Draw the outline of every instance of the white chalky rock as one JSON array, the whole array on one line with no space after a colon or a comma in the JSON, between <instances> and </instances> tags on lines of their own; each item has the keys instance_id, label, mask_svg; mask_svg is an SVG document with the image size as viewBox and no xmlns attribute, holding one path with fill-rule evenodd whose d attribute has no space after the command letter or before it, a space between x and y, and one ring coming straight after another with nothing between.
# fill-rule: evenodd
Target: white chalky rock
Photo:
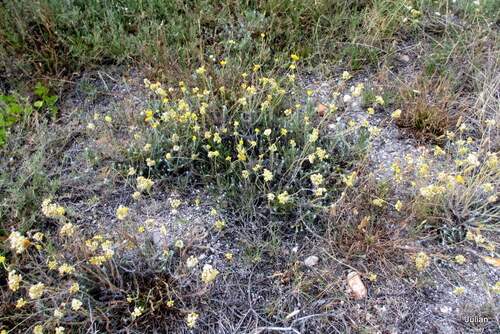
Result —
<instances>
[{"instance_id":1,"label":"white chalky rock","mask_svg":"<svg viewBox=\"0 0 500 334\"><path fill-rule=\"evenodd\" d=\"M309 267L311 267L317 264L319 260L319 257L315 256L309 256L304 262L305 265Z\"/></svg>"}]
</instances>

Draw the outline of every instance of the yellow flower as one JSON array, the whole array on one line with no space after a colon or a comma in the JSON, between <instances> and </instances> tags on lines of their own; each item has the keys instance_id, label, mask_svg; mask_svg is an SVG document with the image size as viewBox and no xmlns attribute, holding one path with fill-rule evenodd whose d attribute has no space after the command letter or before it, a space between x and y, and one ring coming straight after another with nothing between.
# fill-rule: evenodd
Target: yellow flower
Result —
<instances>
[{"instance_id":1,"label":"yellow flower","mask_svg":"<svg viewBox=\"0 0 500 334\"><path fill-rule=\"evenodd\" d=\"M25 251L28 246L30 245L30 241L26 238L22 236L19 232L15 231L13 231L9 236L8 240L9 240L11 249L16 250L16 253L19 254Z\"/></svg>"},{"instance_id":2,"label":"yellow flower","mask_svg":"<svg viewBox=\"0 0 500 334\"><path fill-rule=\"evenodd\" d=\"M144 308L142 307L135 307L133 312L131 314L133 320L134 320L142 315L142 314L144 310Z\"/></svg>"},{"instance_id":3,"label":"yellow flower","mask_svg":"<svg viewBox=\"0 0 500 334\"><path fill-rule=\"evenodd\" d=\"M375 111L374 109L370 107L370 108L367 109L368 114L372 115L376 112Z\"/></svg>"},{"instance_id":4,"label":"yellow flower","mask_svg":"<svg viewBox=\"0 0 500 334\"><path fill-rule=\"evenodd\" d=\"M466 290L465 287L458 287L460 288L456 288L453 292L453 293L458 295L459 294L463 294L465 291Z\"/></svg>"},{"instance_id":5,"label":"yellow flower","mask_svg":"<svg viewBox=\"0 0 500 334\"><path fill-rule=\"evenodd\" d=\"M206 283L208 283L214 280L219 273L220 272L216 269L212 267L213 266L209 264L205 264L203 268L202 277L202 281Z\"/></svg>"},{"instance_id":6,"label":"yellow flower","mask_svg":"<svg viewBox=\"0 0 500 334\"><path fill-rule=\"evenodd\" d=\"M76 229L76 227L71 223L68 223L64 224L59 233L62 235L66 235L71 236L73 235Z\"/></svg>"},{"instance_id":7,"label":"yellow flower","mask_svg":"<svg viewBox=\"0 0 500 334\"><path fill-rule=\"evenodd\" d=\"M184 242L181 240L177 240L175 244L175 245L177 248L182 249L184 246Z\"/></svg>"},{"instance_id":8,"label":"yellow flower","mask_svg":"<svg viewBox=\"0 0 500 334\"><path fill-rule=\"evenodd\" d=\"M105 121L109 123L112 122L112 117L108 116L106 116L105 119Z\"/></svg>"},{"instance_id":9,"label":"yellow flower","mask_svg":"<svg viewBox=\"0 0 500 334\"><path fill-rule=\"evenodd\" d=\"M460 263L461 264L466 263L464 262L468 262L467 261L465 257L461 255L457 255L455 258L456 262Z\"/></svg>"},{"instance_id":10,"label":"yellow flower","mask_svg":"<svg viewBox=\"0 0 500 334\"><path fill-rule=\"evenodd\" d=\"M223 60L224 61L220 61L220 64L223 66L227 65L227 61Z\"/></svg>"},{"instance_id":11,"label":"yellow flower","mask_svg":"<svg viewBox=\"0 0 500 334\"><path fill-rule=\"evenodd\" d=\"M40 282L35 285L32 285L29 289L29 295L31 299L37 299L41 297L44 291L45 285L42 283Z\"/></svg>"},{"instance_id":12,"label":"yellow flower","mask_svg":"<svg viewBox=\"0 0 500 334\"><path fill-rule=\"evenodd\" d=\"M401 211L402 206L402 202L399 200L398 200L395 205L395 209L398 211Z\"/></svg>"},{"instance_id":13,"label":"yellow flower","mask_svg":"<svg viewBox=\"0 0 500 334\"><path fill-rule=\"evenodd\" d=\"M375 101L381 105L384 105L385 102L383 98L382 97L377 95L376 97L375 95Z\"/></svg>"},{"instance_id":14,"label":"yellow flower","mask_svg":"<svg viewBox=\"0 0 500 334\"><path fill-rule=\"evenodd\" d=\"M52 203L51 199L45 199L42 203L42 213L46 216L50 218L56 218L64 215L65 214L65 210L62 206L58 206L56 203Z\"/></svg>"},{"instance_id":15,"label":"yellow flower","mask_svg":"<svg viewBox=\"0 0 500 334\"><path fill-rule=\"evenodd\" d=\"M124 206L120 205L116 211L117 218L120 220L124 220L128 215L129 208Z\"/></svg>"},{"instance_id":16,"label":"yellow flower","mask_svg":"<svg viewBox=\"0 0 500 334\"><path fill-rule=\"evenodd\" d=\"M168 307L173 307L175 302L174 300L168 300L170 301L166 301L168 302L166 303Z\"/></svg>"},{"instance_id":17,"label":"yellow flower","mask_svg":"<svg viewBox=\"0 0 500 334\"><path fill-rule=\"evenodd\" d=\"M8 273L8 283L9 289L13 291L17 291L19 289L20 283L22 280L22 275L18 274L17 275L15 270L13 270Z\"/></svg>"},{"instance_id":18,"label":"yellow flower","mask_svg":"<svg viewBox=\"0 0 500 334\"><path fill-rule=\"evenodd\" d=\"M490 192L494 190L494 188L492 184L490 183L486 183L482 185L482 186L484 190L484 192Z\"/></svg>"},{"instance_id":19,"label":"yellow flower","mask_svg":"<svg viewBox=\"0 0 500 334\"><path fill-rule=\"evenodd\" d=\"M344 71L342 75L342 79L344 80L348 80L349 79L353 77L348 73L350 72Z\"/></svg>"},{"instance_id":20,"label":"yellow flower","mask_svg":"<svg viewBox=\"0 0 500 334\"><path fill-rule=\"evenodd\" d=\"M395 119L400 118L402 113L401 109L399 109L395 110L391 115L391 118ZM383 104L383 103L384 102L380 103Z\"/></svg>"},{"instance_id":21,"label":"yellow flower","mask_svg":"<svg viewBox=\"0 0 500 334\"><path fill-rule=\"evenodd\" d=\"M65 263L61 265L58 270L60 274L61 275L68 274L72 274L76 271L74 267L69 265Z\"/></svg>"},{"instance_id":22,"label":"yellow flower","mask_svg":"<svg viewBox=\"0 0 500 334\"><path fill-rule=\"evenodd\" d=\"M290 197L287 191L284 191L284 192L278 195L278 200L280 204L286 204L289 200Z\"/></svg>"},{"instance_id":23,"label":"yellow flower","mask_svg":"<svg viewBox=\"0 0 500 334\"><path fill-rule=\"evenodd\" d=\"M214 216L217 214L217 211L214 209L212 209L210 213L213 217Z\"/></svg>"},{"instance_id":24,"label":"yellow flower","mask_svg":"<svg viewBox=\"0 0 500 334\"><path fill-rule=\"evenodd\" d=\"M264 177L264 181L267 182L271 181L273 178L273 173L270 171L266 169L264 169L263 172L262 176Z\"/></svg>"},{"instance_id":25,"label":"yellow flower","mask_svg":"<svg viewBox=\"0 0 500 334\"><path fill-rule=\"evenodd\" d=\"M39 325L36 325L33 330L33 334L43 334L43 326Z\"/></svg>"},{"instance_id":26,"label":"yellow flower","mask_svg":"<svg viewBox=\"0 0 500 334\"><path fill-rule=\"evenodd\" d=\"M64 315L64 313L58 308L54 310L54 317L58 318L56 319L61 319Z\"/></svg>"},{"instance_id":27,"label":"yellow flower","mask_svg":"<svg viewBox=\"0 0 500 334\"><path fill-rule=\"evenodd\" d=\"M207 154L208 158L218 157L220 155L219 151L209 151Z\"/></svg>"},{"instance_id":28,"label":"yellow flower","mask_svg":"<svg viewBox=\"0 0 500 334\"><path fill-rule=\"evenodd\" d=\"M372 205L373 204L377 206L382 207L384 203L385 202L381 199L377 198L378 199L373 199L372 201Z\"/></svg>"},{"instance_id":29,"label":"yellow flower","mask_svg":"<svg viewBox=\"0 0 500 334\"><path fill-rule=\"evenodd\" d=\"M190 268L196 266L199 262L198 258L194 256L191 256L187 259L186 264L188 268Z\"/></svg>"},{"instance_id":30,"label":"yellow flower","mask_svg":"<svg viewBox=\"0 0 500 334\"><path fill-rule=\"evenodd\" d=\"M199 316L197 313L189 313L186 320L187 322L187 326L191 328L193 328L194 327Z\"/></svg>"},{"instance_id":31,"label":"yellow flower","mask_svg":"<svg viewBox=\"0 0 500 334\"><path fill-rule=\"evenodd\" d=\"M17 300L16 304L16 308L21 308L27 304L27 301L23 298L21 298Z\"/></svg>"},{"instance_id":32,"label":"yellow flower","mask_svg":"<svg viewBox=\"0 0 500 334\"><path fill-rule=\"evenodd\" d=\"M226 253L225 255L226 259L231 260L233 258L233 254L231 253Z\"/></svg>"},{"instance_id":33,"label":"yellow flower","mask_svg":"<svg viewBox=\"0 0 500 334\"><path fill-rule=\"evenodd\" d=\"M444 155L447 153L443 150L442 150L440 146L435 146L433 150L434 151L434 155L436 156L440 155Z\"/></svg>"},{"instance_id":34,"label":"yellow flower","mask_svg":"<svg viewBox=\"0 0 500 334\"><path fill-rule=\"evenodd\" d=\"M368 280L375 281L377 279L377 275L375 274L371 274L368 278L370 279Z\"/></svg>"},{"instance_id":35,"label":"yellow flower","mask_svg":"<svg viewBox=\"0 0 500 334\"><path fill-rule=\"evenodd\" d=\"M215 227L220 230L225 226L225 223L223 221L219 220L218 219L215 223Z\"/></svg>"},{"instance_id":36,"label":"yellow flower","mask_svg":"<svg viewBox=\"0 0 500 334\"><path fill-rule=\"evenodd\" d=\"M325 188L319 188L315 189L315 196L323 196L323 194L327 192L327 189Z\"/></svg>"},{"instance_id":37,"label":"yellow flower","mask_svg":"<svg viewBox=\"0 0 500 334\"><path fill-rule=\"evenodd\" d=\"M58 264L57 261L49 261L48 263L48 267L50 270L54 270L56 269Z\"/></svg>"},{"instance_id":38,"label":"yellow flower","mask_svg":"<svg viewBox=\"0 0 500 334\"><path fill-rule=\"evenodd\" d=\"M291 54L291 56L290 56L294 61L298 61L299 60L299 56L295 55L296 54Z\"/></svg>"},{"instance_id":39,"label":"yellow flower","mask_svg":"<svg viewBox=\"0 0 500 334\"><path fill-rule=\"evenodd\" d=\"M78 311L81 307L83 303L81 303L83 302L77 299L72 299L71 306L71 307L74 311Z\"/></svg>"},{"instance_id":40,"label":"yellow flower","mask_svg":"<svg viewBox=\"0 0 500 334\"><path fill-rule=\"evenodd\" d=\"M134 200L138 200L141 196L140 192L137 192L137 191L133 193L132 197Z\"/></svg>"},{"instance_id":41,"label":"yellow flower","mask_svg":"<svg viewBox=\"0 0 500 334\"><path fill-rule=\"evenodd\" d=\"M415 257L415 264L417 268L417 270L422 271L426 269L430 264L430 260L428 256L425 253L421 252Z\"/></svg>"},{"instance_id":42,"label":"yellow flower","mask_svg":"<svg viewBox=\"0 0 500 334\"><path fill-rule=\"evenodd\" d=\"M145 227L144 226L140 226L138 229L138 232L142 233L145 232Z\"/></svg>"},{"instance_id":43,"label":"yellow flower","mask_svg":"<svg viewBox=\"0 0 500 334\"><path fill-rule=\"evenodd\" d=\"M319 129L313 129L312 133L309 136L309 140L310 142L314 142L318 139L319 135Z\"/></svg>"},{"instance_id":44,"label":"yellow flower","mask_svg":"<svg viewBox=\"0 0 500 334\"><path fill-rule=\"evenodd\" d=\"M79 291L80 289L79 284L75 282L76 283L73 283L69 289L69 290L71 293L75 293Z\"/></svg>"},{"instance_id":45,"label":"yellow flower","mask_svg":"<svg viewBox=\"0 0 500 334\"><path fill-rule=\"evenodd\" d=\"M155 183L151 180L147 178L140 176L137 179L138 189L142 191L145 190L149 190L154 184Z\"/></svg>"},{"instance_id":46,"label":"yellow flower","mask_svg":"<svg viewBox=\"0 0 500 334\"><path fill-rule=\"evenodd\" d=\"M314 174L310 176L310 178L311 182L316 186L318 186L322 184L323 182L323 176L320 174Z\"/></svg>"},{"instance_id":47,"label":"yellow flower","mask_svg":"<svg viewBox=\"0 0 500 334\"><path fill-rule=\"evenodd\" d=\"M309 96L313 94L313 92L309 90L305 93L307 93L308 96L309 94Z\"/></svg>"}]
</instances>

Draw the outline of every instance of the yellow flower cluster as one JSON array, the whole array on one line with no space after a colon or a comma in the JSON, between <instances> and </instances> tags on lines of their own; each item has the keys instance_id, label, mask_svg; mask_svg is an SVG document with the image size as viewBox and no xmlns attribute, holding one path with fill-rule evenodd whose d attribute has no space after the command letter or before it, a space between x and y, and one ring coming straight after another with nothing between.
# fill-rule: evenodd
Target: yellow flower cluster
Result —
<instances>
[{"instance_id":1,"label":"yellow flower cluster","mask_svg":"<svg viewBox=\"0 0 500 334\"><path fill-rule=\"evenodd\" d=\"M17 254L19 254L25 251L27 247L31 244L29 240L21 235L18 231L13 231L10 235L8 239L9 240L11 249L15 250Z\"/></svg>"},{"instance_id":2,"label":"yellow flower cluster","mask_svg":"<svg viewBox=\"0 0 500 334\"><path fill-rule=\"evenodd\" d=\"M133 312L131 314L133 320L134 320L142 315L144 311L144 308L142 307L135 307Z\"/></svg>"},{"instance_id":3,"label":"yellow flower cluster","mask_svg":"<svg viewBox=\"0 0 500 334\"><path fill-rule=\"evenodd\" d=\"M62 235L66 235L71 236L75 233L76 229L76 227L71 223L68 223L64 224L59 233Z\"/></svg>"},{"instance_id":4,"label":"yellow flower cluster","mask_svg":"<svg viewBox=\"0 0 500 334\"><path fill-rule=\"evenodd\" d=\"M433 184L429 185L421 188L420 191L421 195L427 199L431 199L438 195L442 195L442 194L446 193L446 189L442 186L437 186Z\"/></svg>"},{"instance_id":5,"label":"yellow flower cluster","mask_svg":"<svg viewBox=\"0 0 500 334\"><path fill-rule=\"evenodd\" d=\"M219 273L220 272L216 269L212 267L213 266L209 264L205 264L203 268L202 275L202 281L206 283L208 283L214 280Z\"/></svg>"},{"instance_id":6,"label":"yellow flower cluster","mask_svg":"<svg viewBox=\"0 0 500 334\"><path fill-rule=\"evenodd\" d=\"M128 215L129 208L124 206L120 205L116 211L117 218L120 220L125 220Z\"/></svg>"},{"instance_id":7,"label":"yellow flower cluster","mask_svg":"<svg viewBox=\"0 0 500 334\"><path fill-rule=\"evenodd\" d=\"M62 206L58 206L56 203L52 203L51 199L45 199L42 203L42 213L46 216L50 218L56 218L64 215L65 214L65 210Z\"/></svg>"},{"instance_id":8,"label":"yellow flower cluster","mask_svg":"<svg viewBox=\"0 0 500 334\"><path fill-rule=\"evenodd\" d=\"M426 269L430 264L430 260L428 256L425 253L421 252L415 257L415 264L417 268L417 270L422 271Z\"/></svg>"},{"instance_id":9,"label":"yellow flower cluster","mask_svg":"<svg viewBox=\"0 0 500 334\"><path fill-rule=\"evenodd\" d=\"M20 286L20 282L22 281L22 275L20 274L16 274L16 271L14 270L10 271L9 270L8 279L8 283L9 289L13 291L17 291L18 290Z\"/></svg>"},{"instance_id":10,"label":"yellow flower cluster","mask_svg":"<svg viewBox=\"0 0 500 334\"><path fill-rule=\"evenodd\" d=\"M137 179L137 186L139 190L144 191L148 191L154 184L155 183L151 180L142 176L139 176Z\"/></svg>"},{"instance_id":11,"label":"yellow flower cluster","mask_svg":"<svg viewBox=\"0 0 500 334\"><path fill-rule=\"evenodd\" d=\"M195 326L196 322L199 317L200 316L196 313L189 313L186 320L187 322L187 326L191 328L193 328Z\"/></svg>"},{"instance_id":12,"label":"yellow flower cluster","mask_svg":"<svg viewBox=\"0 0 500 334\"><path fill-rule=\"evenodd\" d=\"M32 285L29 289L29 297L32 299L39 299L42 295L44 291L45 287L46 286L42 283L40 282L35 285Z\"/></svg>"}]
</instances>

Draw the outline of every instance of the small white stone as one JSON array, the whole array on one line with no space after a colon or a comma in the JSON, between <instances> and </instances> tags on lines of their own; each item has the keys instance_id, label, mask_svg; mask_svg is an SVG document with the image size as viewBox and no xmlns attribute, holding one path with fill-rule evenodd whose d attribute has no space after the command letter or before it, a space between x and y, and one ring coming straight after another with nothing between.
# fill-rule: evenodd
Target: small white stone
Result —
<instances>
[{"instance_id":1,"label":"small white stone","mask_svg":"<svg viewBox=\"0 0 500 334\"><path fill-rule=\"evenodd\" d=\"M313 256L308 257L304 262L305 265L309 267L315 266L318 262L319 261L319 257L313 255Z\"/></svg>"}]
</instances>

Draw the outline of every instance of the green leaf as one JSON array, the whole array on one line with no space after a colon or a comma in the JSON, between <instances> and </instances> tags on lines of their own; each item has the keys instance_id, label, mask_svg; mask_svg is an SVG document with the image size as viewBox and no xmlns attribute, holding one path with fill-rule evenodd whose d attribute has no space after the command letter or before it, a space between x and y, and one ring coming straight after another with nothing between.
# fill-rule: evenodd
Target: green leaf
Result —
<instances>
[{"instance_id":1,"label":"green leaf","mask_svg":"<svg viewBox=\"0 0 500 334\"><path fill-rule=\"evenodd\" d=\"M10 105L7 109L8 113L10 114L19 115L23 112L23 108L19 104L15 103L10 103Z\"/></svg>"},{"instance_id":2,"label":"green leaf","mask_svg":"<svg viewBox=\"0 0 500 334\"><path fill-rule=\"evenodd\" d=\"M43 104L43 101L36 101L34 104L34 105L36 108L40 108Z\"/></svg>"},{"instance_id":3,"label":"green leaf","mask_svg":"<svg viewBox=\"0 0 500 334\"><path fill-rule=\"evenodd\" d=\"M44 87L39 81L36 86L35 94L36 94L40 97L41 97L48 94L48 88Z\"/></svg>"}]
</instances>

